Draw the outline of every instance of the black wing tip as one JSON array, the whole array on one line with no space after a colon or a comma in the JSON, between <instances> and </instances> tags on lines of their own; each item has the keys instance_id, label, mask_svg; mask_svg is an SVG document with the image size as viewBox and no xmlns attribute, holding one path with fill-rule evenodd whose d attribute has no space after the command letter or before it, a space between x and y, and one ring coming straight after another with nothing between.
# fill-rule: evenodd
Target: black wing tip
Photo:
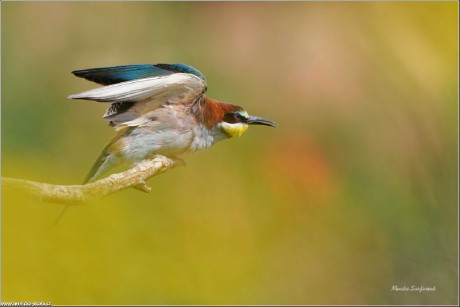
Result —
<instances>
[{"instance_id":1,"label":"black wing tip","mask_svg":"<svg viewBox=\"0 0 460 307\"><path fill-rule=\"evenodd\" d=\"M71 71L72 74L78 77L85 78L87 76L88 70L86 69L82 70L77 70Z\"/></svg>"},{"instance_id":2,"label":"black wing tip","mask_svg":"<svg viewBox=\"0 0 460 307\"><path fill-rule=\"evenodd\" d=\"M127 81L122 78L120 78L108 77L104 75L106 68L95 68L93 69L89 69L77 70L70 72L74 75L81 78L100 84L105 85L109 85L125 81Z\"/></svg>"}]
</instances>

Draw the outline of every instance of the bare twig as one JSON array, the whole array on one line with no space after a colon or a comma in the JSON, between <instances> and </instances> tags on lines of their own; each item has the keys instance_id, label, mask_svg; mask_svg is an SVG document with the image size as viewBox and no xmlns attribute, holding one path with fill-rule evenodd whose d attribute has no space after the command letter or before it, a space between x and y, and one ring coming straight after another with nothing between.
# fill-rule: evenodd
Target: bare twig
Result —
<instances>
[{"instance_id":1,"label":"bare twig","mask_svg":"<svg viewBox=\"0 0 460 307\"><path fill-rule=\"evenodd\" d=\"M14 189L26 193L39 201L64 204L69 205L78 205L83 202L103 197L127 188L135 188L148 193L152 189L144 183L150 178L158 174L171 169L181 163L160 155L156 155L151 159L142 161L134 167L124 172L112 175L92 183L81 185L56 185L12 178L2 178L2 189Z\"/></svg>"}]
</instances>

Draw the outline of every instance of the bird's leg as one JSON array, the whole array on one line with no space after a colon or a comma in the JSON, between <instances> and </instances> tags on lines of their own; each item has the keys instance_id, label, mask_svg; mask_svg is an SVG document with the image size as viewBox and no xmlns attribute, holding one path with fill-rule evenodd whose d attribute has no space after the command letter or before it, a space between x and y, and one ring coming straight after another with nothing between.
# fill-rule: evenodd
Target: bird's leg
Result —
<instances>
[{"instance_id":1,"label":"bird's leg","mask_svg":"<svg viewBox=\"0 0 460 307\"><path fill-rule=\"evenodd\" d=\"M152 160L159 154L151 153L149 154L144 158L147 160Z\"/></svg>"}]
</instances>

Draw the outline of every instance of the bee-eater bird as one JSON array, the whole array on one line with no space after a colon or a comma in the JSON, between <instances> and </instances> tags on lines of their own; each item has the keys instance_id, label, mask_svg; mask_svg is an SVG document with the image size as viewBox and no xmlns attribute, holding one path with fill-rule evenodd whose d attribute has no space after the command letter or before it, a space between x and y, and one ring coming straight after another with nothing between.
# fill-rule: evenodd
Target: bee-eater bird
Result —
<instances>
[{"instance_id":1,"label":"bee-eater bird","mask_svg":"<svg viewBox=\"0 0 460 307\"><path fill-rule=\"evenodd\" d=\"M204 149L223 139L241 136L247 129L249 125L263 125L275 127L275 122L259 117L251 116L241 107L212 99L204 95L207 89L204 75L196 69L184 64L147 64L119 66L79 70L71 72L76 76L104 85L99 88L72 95L68 98L111 103L103 117L115 128L116 134L106 145L83 183L94 181L107 171L124 161L135 163L143 160L153 153L175 158L182 153Z\"/></svg>"}]
</instances>

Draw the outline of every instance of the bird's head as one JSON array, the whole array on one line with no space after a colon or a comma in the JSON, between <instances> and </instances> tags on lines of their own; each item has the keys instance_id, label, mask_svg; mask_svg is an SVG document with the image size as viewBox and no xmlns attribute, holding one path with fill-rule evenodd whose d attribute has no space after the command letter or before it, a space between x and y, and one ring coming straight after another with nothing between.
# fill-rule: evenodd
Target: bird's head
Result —
<instances>
[{"instance_id":1,"label":"bird's head","mask_svg":"<svg viewBox=\"0 0 460 307\"><path fill-rule=\"evenodd\" d=\"M228 138L237 137L241 136L248 128L249 125L262 125L276 127L275 123L269 120L255 116L251 116L243 109L239 106L218 101L205 96L201 101L201 108L197 108L195 114L197 116L197 120L202 123L213 132L216 141Z\"/></svg>"},{"instance_id":2,"label":"bird's head","mask_svg":"<svg viewBox=\"0 0 460 307\"><path fill-rule=\"evenodd\" d=\"M241 136L248 128L249 125L263 125L267 126L276 127L275 123L269 120L265 119L261 117L254 116L250 116L245 110L241 109L237 109L224 114L222 119L218 125L219 127L229 138Z\"/></svg>"}]
</instances>

